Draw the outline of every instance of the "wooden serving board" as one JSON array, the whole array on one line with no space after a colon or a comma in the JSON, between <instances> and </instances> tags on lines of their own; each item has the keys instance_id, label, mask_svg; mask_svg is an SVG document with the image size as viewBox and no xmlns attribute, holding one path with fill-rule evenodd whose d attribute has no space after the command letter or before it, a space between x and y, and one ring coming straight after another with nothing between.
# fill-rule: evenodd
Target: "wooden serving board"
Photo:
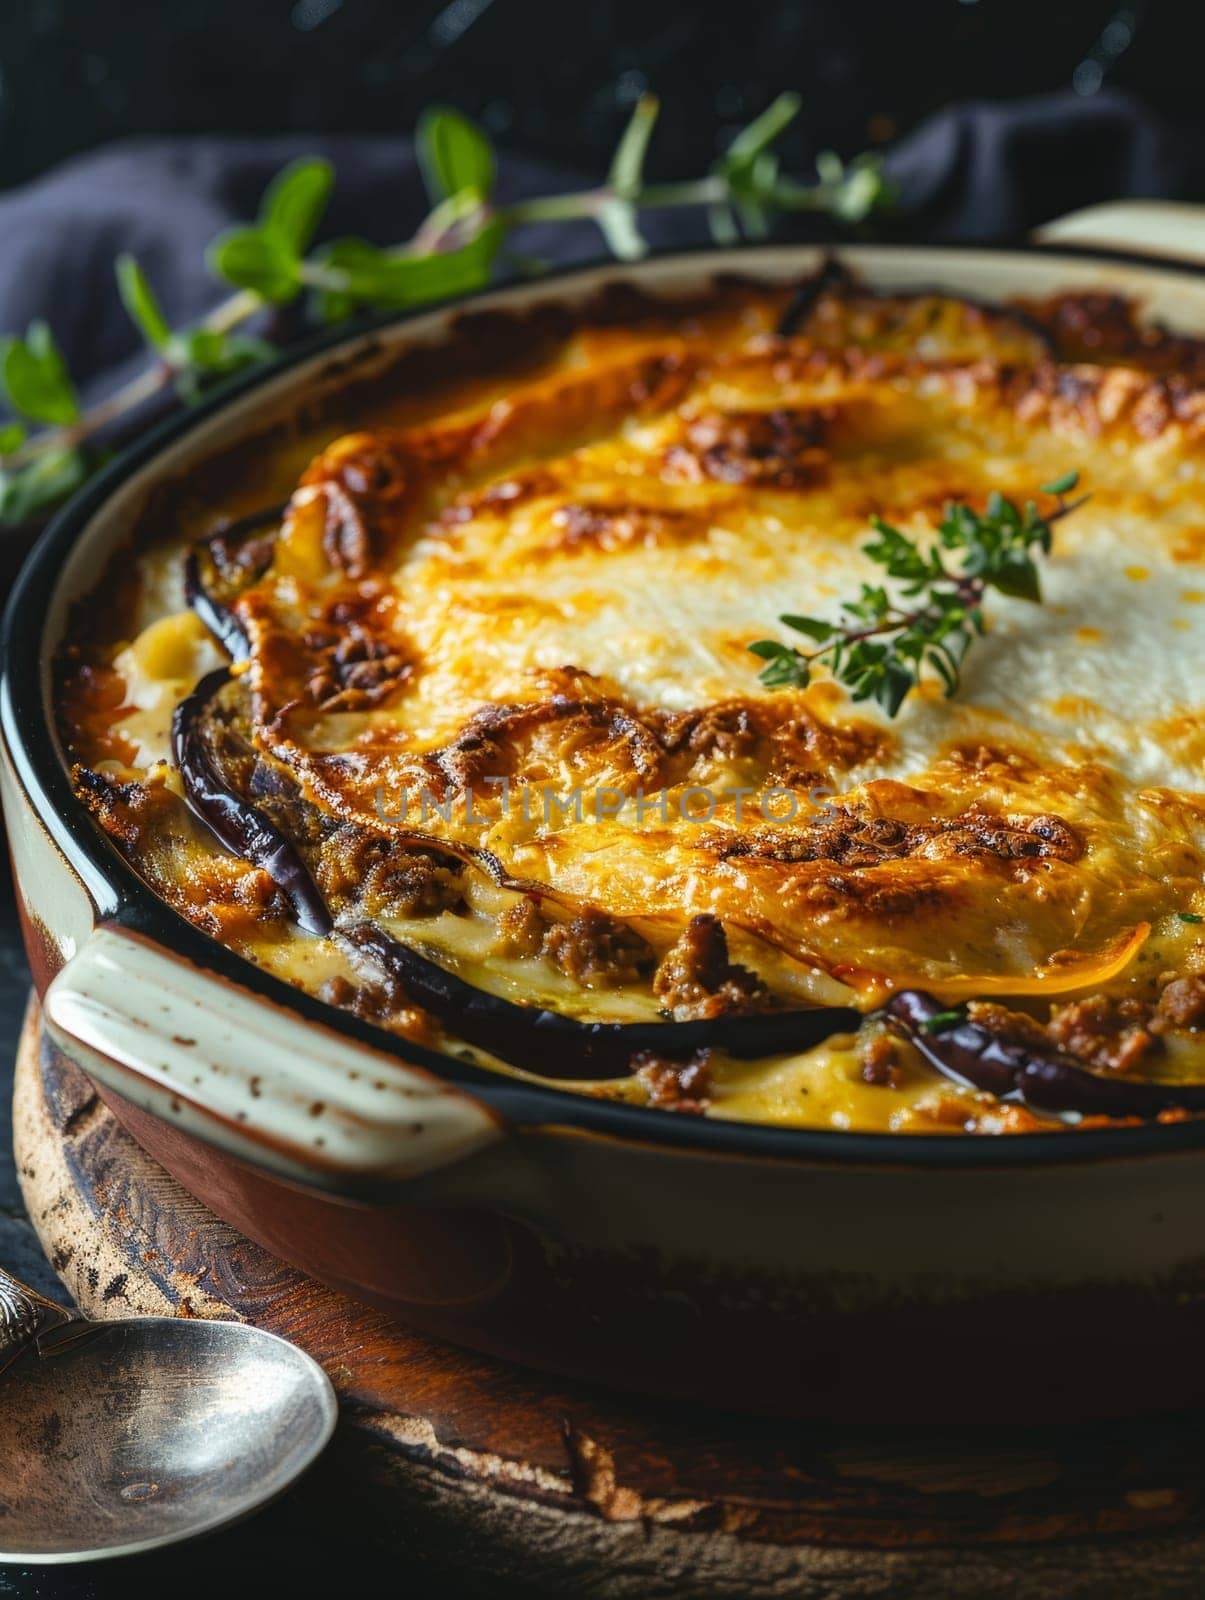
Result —
<instances>
[{"instance_id":1,"label":"wooden serving board","mask_svg":"<svg viewBox=\"0 0 1205 1600\"><path fill-rule=\"evenodd\" d=\"M29 1211L53 1265L88 1315L167 1314L245 1319L293 1339L323 1363L339 1391L344 1413L339 1436L317 1490L325 1513L345 1519L350 1538L370 1522L375 1540L396 1538L399 1555L480 1592L596 1596L757 1596L1025 1597L1198 1596L1205 1592L1205 1419L1195 1416L1066 1430L905 1432L752 1419L626 1400L431 1343L286 1266L221 1223L156 1166L115 1122L86 1081L45 1039L32 1001L19 1050L14 1111L17 1158ZM884 1360L891 1360L891 1332L884 1326Z\"/></svg>"}]
</instances>

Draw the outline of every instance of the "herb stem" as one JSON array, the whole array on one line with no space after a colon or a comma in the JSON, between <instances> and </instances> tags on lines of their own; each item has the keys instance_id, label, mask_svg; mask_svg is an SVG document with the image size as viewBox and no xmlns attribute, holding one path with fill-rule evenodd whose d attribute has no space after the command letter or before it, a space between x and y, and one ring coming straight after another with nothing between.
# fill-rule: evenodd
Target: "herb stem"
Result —
<instances>
[{"instance_id":1,"label":"herb stem","mask_svg":"<svg viewBox=\"0 0 1205 1600\"><path fill-rule=\"evenodd\" d=\"M157 362L84 413L74 422L43 430L10 455L2 459L5 469L17 468L53 451L72 449L88 441L98 433L170 386L175 373L167 363Z\"/></svg>"},{"instance_id":2,"label":"herb stem","mask_svg":"<svg viewBox=\"0 0 1205 1600\"><path fill-rule=\"evenodd\" d=\"M890 608L880 622L859 630L842 630L841 638L847 646L885 634L895 633L902 629L915 628L932 619L936 620L939 614L936 607L928 605L910 611ZM957 582L957 588L959 601L970 611L981 604L985 590L984 581L976 579ZM817 661L831 652L831 645L811 651L797 652L805 662Z\"/></svg>"},{"instance_id":3,"label":"herb stem","mask_svg":"<svg viewBox=\"0 0 1205 1600\"><path fill-rule=\"evenodd\" d=\"M604 186L575 193L528 198L496 211L497 218L508 226L550 222L578 220L596 215L609 197L609 192Z\"/></svg>"},{"instance_id":4,"label":"herb stem","mask_svg":"<svg viewBox=\"0 0 1205 1600\"><path fill-rule=\"evenodd\" d=\"M730 198L730 186L724 176L716 174L696 180L647 186L640 193L640 205L649 209L666 209L684 207L703 207L723 203Z\"/></svg>"},{"instance_id":5,"label":"herb stem","mask_svg":"<svg viewBox=\"0 0 1205 1600\"><path fill-rule=\"evenodd\" d=\"M241 325L262 310L263 301L251 290L240 290L221 302L203 318L202 325L209 331L219 333L228 332Z\"/></svg>"}]
</instances>

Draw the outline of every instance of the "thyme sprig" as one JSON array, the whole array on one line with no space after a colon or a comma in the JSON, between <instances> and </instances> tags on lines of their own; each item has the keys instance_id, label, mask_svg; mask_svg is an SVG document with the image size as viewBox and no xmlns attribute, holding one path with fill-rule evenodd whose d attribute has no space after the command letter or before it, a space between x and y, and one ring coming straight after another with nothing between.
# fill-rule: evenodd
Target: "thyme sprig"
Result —
<instances>
[{"instance_id":1,"label":"thyme sprig","mask_svg":"<svg viewBox=\"0 0 1205 1600\"><path fill-rule=\"evenodd\" d=\"M984 634L983 601L989 590L1036 603L1042 598L1036 554L1050 554L1053 523L1070 514L1088 497L1066 498L1078 485L1078 472L1068 472L1040 489L1056 498L1056 507L1044 515L1032 499L1022 507L994 490L981 513L965 503L948 503L934 544L926 550L906 533L878 517L870 519L876 536L861 548L899 586L893 593L881 584L862 584L858 600L844 603L842 623L788 613L779 617L784 626L814 641L819 648L809 651L775 640L758 640L747 647L766 662L758 677L767 687L807 687L815 665L823 664L857 701L874 700L893 718L929 666L951 696L958 690L962 663L975 638ZM908 608L901 601L920 598L921 603Z\"/></svg>"},{"instance_id":2,"label":"thyme sprig","mask_svg":"<svg viewBox=\"0 0 1205 1600\"><path fill-rule=\"evenodd\" d=\"M412 237L386 249L351 236L313 245L335 181L331 164L315 157L292 162L268 185L256 221L224 232L208 249L212 274L235 291L195 326L173 331L139 262L127 254L116 262L118 293L152 355L149 367L97 405L84 409L50 329L43 321L32 324L24 336L0 339L0 391L13 415L0 419L0 525L18 523L48 509L74 491L100 463L98 436L151 398L173 388L188 402L223 375L272 359L273 347L244 329L266 309L303 299L316 322L337 322L364 310L409 309L482 288L503 262L520 271L542 271L543 264L511 248L512 235L529 224L593 220L614 255L633 260L646 252L640 213L669 208L702 209L718 243L764 237L776 217L793 212L821 212L847 223L858 223L890 201L879 160L862 155L847 165L829 151L817 156L815 179L802 182L783 173L772 145L801 108L797 95L783 94L738 135L706 176L683 182L648 184L643 166L660 105L650 94L637 102L603 184L574 193L535 197L503 205L495 201L496 159L487 135L457 111L435 108L422 115L416 133L417 149L432 208Z\"/></svg>"}]
</instances>

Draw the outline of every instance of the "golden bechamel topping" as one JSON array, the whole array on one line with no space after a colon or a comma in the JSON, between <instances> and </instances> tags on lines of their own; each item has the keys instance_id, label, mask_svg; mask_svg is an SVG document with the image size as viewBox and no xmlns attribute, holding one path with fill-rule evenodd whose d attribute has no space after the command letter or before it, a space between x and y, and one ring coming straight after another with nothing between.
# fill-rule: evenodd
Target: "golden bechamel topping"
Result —
<instances>
[{"instance_id":1,"label":"golden bechamel topping","mask_svg":"<svg viewBox=\"0 0 1205 1600\"><path fill-rule=\"evenodd\" d=\"M789 292L721 288L707 304L581 317L529 361L386 400L314 454L277 521L206 539L200 570L246 634L250 659L218 701L211 741L232 784L292 839L337 922L332 939L298 933L286 898L262 869L223 850L186 809L168 745L172 709L224 654L180 598L184 547L255 504L292 463L258 464L246 487L140 552L135 585L116 586L118 629L65 662L62 718L87 803L156 889L209 932L292 981L426 1043L456 1037L338 935L366 921L495 996L597 1021L705 1021L815 1004L873 1009L899 990L923 989L1015 1041L1030 1031L1089 1071L1166 1081L1205 1076L1205 572L1205 460L1199 347L1142 332L1120 303L1084 295L1012 312L935 296L881 297L835 277L786 336L774 332ZM862 551L871 515L882 516L926 545L948 500L981 506L995 490L1022 502L1071 466L1091 498L1056 529L1039 607L993 593L955 698L924 681L891 721L821 673L806 689L763 689L749 643L780 634L783 611L830 618L880 572ZM585 1087L683 1109L805 1126L998 1131L1061 1124L943 1077L878 1019L808 1049L741 1061L722 1048L673 1059L648 1051L631 1079ZM1107 366L1080 360L1094 320Z\"/></svg>"}]
</instances>

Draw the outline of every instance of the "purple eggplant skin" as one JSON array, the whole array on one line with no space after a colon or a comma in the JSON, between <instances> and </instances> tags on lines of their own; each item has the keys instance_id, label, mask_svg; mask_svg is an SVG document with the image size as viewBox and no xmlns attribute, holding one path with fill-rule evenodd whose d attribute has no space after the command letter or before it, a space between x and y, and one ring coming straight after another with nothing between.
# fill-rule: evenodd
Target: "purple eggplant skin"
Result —
<instances>
[{"instance_id":1,"label":"purple eggplant skin","mask_svg":"<svg viewBox=\"0 0 1205 1600\"><path fill-rule=\"evenodd\" d=\"M222 524L202 545L189 551L185 560L184 577L186 601L208 630L226 650L233 662L242 663L250 658L251 646L244 629L232 611L209 592L201 575L199 549L211 546L218 538L236 544L248 534L259 528L281 520L288 506L288 500L260 508L234 521Z\"/></svg>"},{"instance_id":2,"label":"purple eggplant skin","mask_svg":"<svg viewBox=\"0 0 1205 1600\"><path fill-rule=\"evenodd\" d=\"M299 926L305 931L322 937L331 931L332 920L321 894L294 844L275 824L228 786L211 755L202 727L202 718L216 695L231 679L230 669L223 666L206 675L177 707L172 721L172 747L188 806L227 849L267 872L289 900Z\"/></svg>"},{"instance_id":3,"label":"purple eggplant skin","mask_svg":"<svg viewBox=\"0 0 1205 1600\"><path fill-rule=\"evenodd\" d=\"M1022 1100L1039 1110L1119 1117L1153 1118L1166 1111L1205 1112L1205 1084L1158 1083L1097 1075L1052 1046L1049 1052L1003 1038L959 1013L955 1020L935 1022L949 1013L939 1000L924 991L910 990L895 994L883 1010L890 1025L906 1036L928 1063L947 1078L991 1093L1001 1099Z\"/></svg>"},{"instance_id":4,"label":"purple eggplant skin","mask_svg":"<svg viewBox=\"0 0 1205 1600\"><path fill-rule=\"evenodd\" d=\"M229 543L237 543L248 534L260 528L282 520L289 505L289 500L285 499L256 509L234 520L222 519L211 533L207 542L220 538Z\"/></svg>"},{"instance_id":5,"label":"purple eggplant skin","mask_svg":"<svg viewBox=\"0 0 1205 1600\"><path fill-rule=\"evenodd\" d=\"M338 941L370 959L416 1003L443 1022L459 1038L519 1067L550 1077L586 1080L630 1074L634 1057L647 1050L672 1059L688 1060L699 1049L716 1048L746 1059L812 1046L837 1032L855 1031L863 1019L855 1009L836 1007L724 1017L702 1021L637 1023L585 1022L538 1007L517 1004L479 989L371 923L359 923L335 935Z\"/></svg>"},{"instance_id":6,"label":"purple eggplant skin","mask_svg":"<svg viewBox=\"0 0 1205 1600\"><path fill-rule=\"evenodd\" d=\"M791 337L805 320L825 292L839 285L850 285L854 280L849 270L834 257L828 256L818 270L802 281L793 292L779 319L775 332L781 338Z\"/></svg>"},{"instance_id":7,"label":"purple eggplant skin","mask_svg":"<svg viewBox=\"0 0 1205 1600\"><path fill-rule=\"evenodd\" d=\"M198 552L194 548L185 559L184 577L186 603L236 664L249 661L251 654L250 641L242 625L231 610L212 596L206 588L200 573Z\"/></svg>"}]
</instances>

